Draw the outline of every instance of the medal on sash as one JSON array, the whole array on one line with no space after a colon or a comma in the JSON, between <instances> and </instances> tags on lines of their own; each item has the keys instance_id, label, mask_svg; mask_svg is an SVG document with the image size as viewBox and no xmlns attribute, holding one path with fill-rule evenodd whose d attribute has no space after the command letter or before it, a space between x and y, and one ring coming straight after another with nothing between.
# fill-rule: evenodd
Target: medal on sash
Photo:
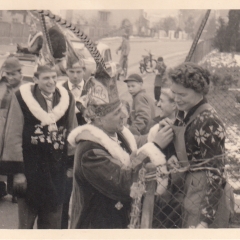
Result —
<instances>
[{"instance_id":1,"label":"medal on sash","mask_svg":"<svg viewBox=\"0 0 240 240\"><path fill-rule=\"evenodd\" d=\"M58 130L56 123L53 123L49 125L48 128L48 129L50 133L53 132L57 132Z\"/></svg>"},{"instance_id":2,"label":"medal on sash","mask_svg":"<svg viewBox=\"0 0 240 240\"><path fill-rule=\"evenodd\" d=\"M50 125L49 123L48 129L50 133L51 138L53 141L57 141L56 140L58 129L56 122L54 118L54 115L52 114L50 114L50 116L53 121Z\"/></svg>"}]
</instances>

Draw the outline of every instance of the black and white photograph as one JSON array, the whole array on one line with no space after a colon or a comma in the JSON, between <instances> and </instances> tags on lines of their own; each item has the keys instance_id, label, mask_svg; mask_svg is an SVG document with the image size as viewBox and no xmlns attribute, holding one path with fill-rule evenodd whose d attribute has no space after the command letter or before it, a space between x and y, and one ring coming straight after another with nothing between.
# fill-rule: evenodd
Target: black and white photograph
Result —
<instances>
[{"instance_id":1,"label":"black and white photograph","mask_svg":"<svg viewBox=\"0 0 240 240\"><path fill-rule=\"evenodd\" d=\"M240 8L221 9L216 7L187 8L179 4L170 8L142 5L128 9L111 7L110 1L108 6L83 8L58 8L6 9L0 10L0 229L43 229L47 230L108 229L136 230L145 229L163 230L183 229L191 231L201 229L240 229L240 33Z\"/></svg>"}]
</instances>

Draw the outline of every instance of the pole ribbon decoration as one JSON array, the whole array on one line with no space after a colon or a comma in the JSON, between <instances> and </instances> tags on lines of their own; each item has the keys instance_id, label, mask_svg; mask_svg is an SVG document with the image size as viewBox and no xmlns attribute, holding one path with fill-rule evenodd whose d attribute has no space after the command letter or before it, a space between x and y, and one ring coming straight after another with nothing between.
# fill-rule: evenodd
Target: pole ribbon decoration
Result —
<instances>
[{"instance_id":1,"label":"pole ribbon decoration","mask_svg":"<svg viewBox=\"0 0 240 240\"><path fill-rule=\"evenodd\" d=\"M92 40L83 32L75 26L72 24L63 19L59 16L56 15L52 13L48 10L33 10L41 15L48 17L52 20L53 20L60 25L66 28L67 28L76 35L79 39L83 41L84 44L94 59L98 67L99 63L106 71L106 68L105 63L102 57Z\"/></svg>"}]
</instances>

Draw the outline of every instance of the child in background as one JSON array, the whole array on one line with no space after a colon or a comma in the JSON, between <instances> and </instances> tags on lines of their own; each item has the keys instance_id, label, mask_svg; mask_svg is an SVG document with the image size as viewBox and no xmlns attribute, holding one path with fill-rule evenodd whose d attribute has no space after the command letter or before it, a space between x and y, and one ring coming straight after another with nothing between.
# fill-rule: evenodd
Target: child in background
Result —
<instances>
[{"instance_id":1,"label":"child in background","mask_svg":"<svg viewBox=\"0 0 240 240\"><path fill-rule=\"evenodd\" d=\"M154 88L154 96L156 101L155 103L156 105L159 101L161 93L161 88L162 88L164 83L164 79L166 68L166 66L164 62L162 57L159 57L157 61L157 63L155 69L156 77L155 75Z\"/></svg>"},{"instance_id":2,"label":"child in background","mask_svg":"<svg viewBox=\"0 0 240 240\"><path fill-rule=\"evenodd\" d=\"M146 94L146 90L142 88L143 80L141 76L137 74L132 74L125 80L123 81L127 83L129 93L132 95L133 101L132 106L132 110L130 116L130 125L129 130L135 135L143 135L148 133L150 128L152 125L152 120L155 116L155 108L153 100Z\"/></svg>"}]
</instances>

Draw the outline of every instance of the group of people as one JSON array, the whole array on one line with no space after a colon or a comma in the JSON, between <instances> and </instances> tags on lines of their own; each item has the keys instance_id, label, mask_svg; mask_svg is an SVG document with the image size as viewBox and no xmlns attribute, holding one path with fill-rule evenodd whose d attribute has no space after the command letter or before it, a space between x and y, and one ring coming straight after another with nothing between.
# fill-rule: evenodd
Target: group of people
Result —
<instances>
[{"instance_id":1,"label":"group of people","mask_svg":"<svg viewBox=\"0 0 240 240\"><path fill-rule=\"evenodd\" d=\"M119 98L116 82L111 78L103 67L99 64L95 74L86 83L83 79L85 71L85 63L80 59L73 61L67 60L66 67L67 81L59 81L56 66L38 65L35 71L32 83L22 83L21 65L16 57L8 57L1 68L2 76L0 82L0 130L1 134L0 147L0 174L13 176L13 194L17 196L19 229L32 229L37 217L37 227L41 229L89 229L128 228L132 203L130 191L132 184L138 181L139 170L150 162L154 167L154 175L157 180L153 225L154 228L227 228L232 212L233 194L224 174L225 158L225 133L224 124L206 98L210 84L210 73L196 64L185 62L174 68L169 74L171 82L170 88L162 88L161 82L166 71L166 67L161 56L157 61L155 85L155 103L143 88L143 78L137 74L130 74L124 81L133 100L132 105ZM38 51L41 41L41 34L35 33L28 41L29 46L25 50L20 46L21 51L30 52ZM160 115L156 116L156 104L160 111ZM63 55L55 55L56 59L61 59Z\"/></svg>"},{"instance_id":2,"label":"group of people","mask_svg":"<svg viewBox=\"0 0 240 240\"><path fill-rule=\"evenodd\" d=\"M85 69L84 61L68 62L66 71L69 79L64 82L58 82L55 68L46 65L37 67L32 83L21 84L21 65L15 57L9 57L2 66L4 74L0 82L1 96L0 95L2 129L0 174L13 174L13 189L18 198L19 229L33 228L35 220L38 216L37 226L42 229L77 228L127 228L129 224L131 205L130 188L138 179L139 170L148 162L154 164L156 172L159 165L167 165L169 170L173 167L180 170L167 175L167 183L162 176L157 184L164 187L164 191L158 192L155 202L160 212L154 211L156 221L152 226L169 228L210 227L228 227L231 210L231 189L224 176L224 148L225 134L224 125L213 108L209 105L205 96L209 89L210 74L198 65L190 63L184 63L174 69L170 74L172 84L170 89L162 89L158 106L161 110L160 116L155 116L154 103L142 88L143 80L138 74L131 74L125 81L133 98L132 108L119 98L116 84L99 64L95 77L90 78L91 84L85 84L83 77ZM69 223L69 208L70 210L70 226ZM87 90L84 85L90 86Z\"/></svg>"}]
</instances>

